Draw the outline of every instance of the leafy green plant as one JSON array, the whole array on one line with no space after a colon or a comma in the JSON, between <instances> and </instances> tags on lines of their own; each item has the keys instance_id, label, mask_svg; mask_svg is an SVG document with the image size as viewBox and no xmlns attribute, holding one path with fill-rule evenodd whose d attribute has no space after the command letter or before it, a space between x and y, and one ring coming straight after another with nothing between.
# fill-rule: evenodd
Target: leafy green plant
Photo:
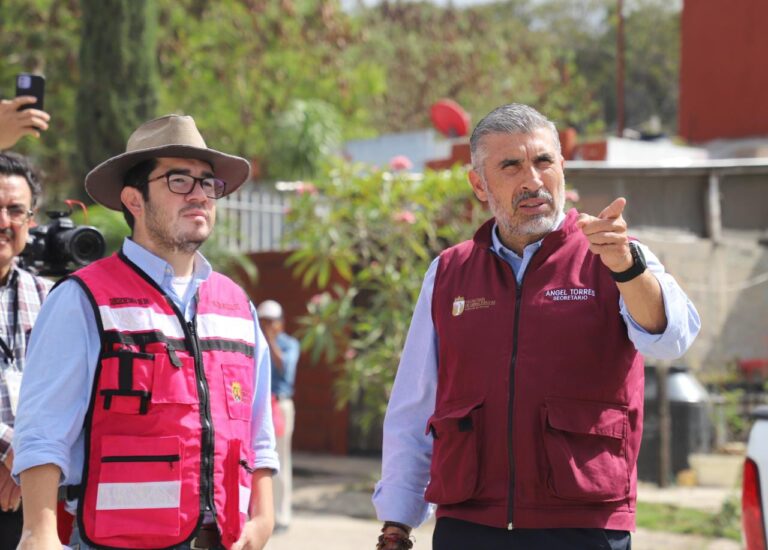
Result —
<instances>
[{"instance_id":1,"label":"leafy green plant","mask_svg":"<svg viewBox=\"0 0 768 550\"><path fill-rule=\"evenodd\" d=\"M383 415L424 274L430 263L444 248L469 238L486 215L473 199L464 168L447 171L427 171L422 175L345 163L338 161L319 180L300 187L288 215L290 228L287 240L297 247L288 262L305 285L315 285L323 290L309 302L307 315L301 319L303 345L313 359L339 365L341 372L337 385L338 403L359 402L363 413L355 419L364 432Z\"/></svg>"}]
</instances>

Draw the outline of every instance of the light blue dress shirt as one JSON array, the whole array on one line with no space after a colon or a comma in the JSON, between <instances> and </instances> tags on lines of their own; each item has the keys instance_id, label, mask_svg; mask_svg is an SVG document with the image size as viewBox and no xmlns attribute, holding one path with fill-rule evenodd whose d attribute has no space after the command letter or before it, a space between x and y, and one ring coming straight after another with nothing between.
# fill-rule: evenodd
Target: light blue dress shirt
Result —
<instances>
[{"instance_id":1,"label":"light blue dress shirt","mask_svg":"<svg viewBox=\"0 0 768 550\"><path fill-rule=\"evenodd\" d=\"M373 496L373 502L379 519L398 522L415 527L424 522L429 516L432 506L424 501L424 492L428 483L432 449L432 437L425 434L426 423L434 410L437 384L438 342L431 315L431 306L435 276L439 262L438 257L431 264L427 271L415 309L401 358L384 422L382 478L377 484ZM646 258L648 268L657 278L661 287L668 326L663 334L649 334L632 319L621 298L618 306L628 329L628 335L638 351L648 357L665 360L679 358L690 346L700 329L700 320L696 309L676 282L664 269L656 256L645 246L640 244ZM519 284L532 258L541 246L541 240L526 246L521 257L501 243L494 225L492 250L511 266ZM557 227L562 224L562 215Z\"/></svg>"},{"instance_id":2,"label":"light blue dress shirt","mask_svg":"<svg viewBox=\"0 0 768 550\"><path fill-rule=\"evenodd\" d=\"M74 281L65 281L51 293L42 308L31 336L21 390L13 443L14 455L13 473L17 480L19 473L34 466L54 464L62 470L61 485L80 484L84 458L84 419L87 411L101 344L92 306L82 288ZM254 396L252 408L252 445L255 455L254 468L279 469L270 404L270 357L266 340L259 327L255 308L250 304L256 334ZM198 287L212 273L212 268L201 254L196 253L192 280L184 296L177 296L172 287L173 269L168 263L127 238L122 249L125 256L143 270L173 301L188 321L194 319L196 308L195 296Z\"/></svg>"},{"instance_id":3,"label":"light blue dress shirt","mask_svg":"<svg viewBox=\"0 0 768 550\"><path fill-rule=\"evenodd\" d=\"M294 388L297 364L300 356L300 345L297 339L285 333L279 333L276 339L276 342L280 349L282 354L282 369L278 369L272 364L272 393L281 398L292 398L294 392Z\"/></svg>"}]
</instances>

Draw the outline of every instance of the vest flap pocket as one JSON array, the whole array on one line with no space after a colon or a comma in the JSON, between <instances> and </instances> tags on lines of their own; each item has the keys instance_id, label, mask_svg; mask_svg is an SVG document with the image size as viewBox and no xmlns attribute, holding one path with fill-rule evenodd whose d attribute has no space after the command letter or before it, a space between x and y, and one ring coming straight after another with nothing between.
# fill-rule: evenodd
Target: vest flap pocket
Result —
<instances>
[{"instance_id":1,"label":"vest flap pocket","mask_svg":"<svg viewBox=\"0 0 768 550\"><path fill-rule=\"evenodd\" d=\"M114 413L133 414L147 414L153 387L153 379L155 354L141 352L135 349L127 347L104 352L101 358L101 371L99 377L99 392L104 409Z\"/></svg>"},{"instance_id":2,"label":"vest flap pocket","mask_svg":"<svg viewBox=\"0 0 768 550\"><path fill-rule=\"evenodd\" d=\"M546 405L549 425L554 429L581 434L593 434L621 439L625 437L626 425L626 407L595 402L567 400L552 398L547 398Z\"/></svg>"},{"instance_id":3,"label":"vest flap pocket","mask_svg":"<svg viewBox=\"0 0 768 550\"><path fill-rule=\"evenodd\" d=\"M160 353L156 354L154 374L154 387L152 395L152 403L159 404L198 404L196 385L194 358L185 353L175 351L171 348L167 353Z\"/></svg>"},{"instance_id":4,"label":"vest flap pocket","mask_svg":"<svg viewBox=\"0 0 768 550\"><path fill-rule=\"evenodd\" d=\"M473 427L472 415L472 411L482 406L483 400L475 400L468 404L460 405L445 412L433 414L428 421L425 433L425 435L431 433L436 440L443 433L472 431Z\"/></svg>"},{"instance_id":5,"label":"vest flap pocket","mask_svg":"<svg viewBox=\"0 0 768 550\"><path fill-rule=\"evenodd\" d=\"M476 491L478 479L478 470L482 423L482 409L483 401L480 399L454 407L448 410L435 413L428 421L427 432L433 434L433 451L430 472L430 480L425 495L426 501L438 504L453 504L469 500Z\"/></svg>"},{"instance_id":6,"label":"vest flap pocket","mask_svg":"<svg viewBox=\"0 0 768 550\"><path fill-rule=\"evenodd\" d=\"M163 437L150 437L107 435L101 438L101 452L97 487L87 500L94 503L94 527L96 537L124 537L138 533L171 536L179 535L180 529L181 489L181 459L183 448L180 438L175 436Z\"/></svg>"},{"instance_id":7,"label":"vest flap pocket","mask_svg":"<svg viewBox=\"0 0 768 550\"><path fill-rule=\"evenodd\" d=\"M242 364L222 363L221 367L224 386L223 388L226 398L229 417L232 419L247 420L251 420L252 402L253 398L252 389L253 381L251 378L251 369Z\"/></svg>"},{"instance_id":8,"label":"vest flap pocket","mask_svg":"<svg viewBox=\"0 0 768 550\"><path fill-rule=\"evenodd\" d=\"M617 404L555 398L546 398L541 414L544 445L547 461L546 484L553 495L563 499L587 502L606 502L622 500L628 497L630 486L630 470L627 458L626 441L628 426L627 407Z\"/></svg>"}]
</instances>

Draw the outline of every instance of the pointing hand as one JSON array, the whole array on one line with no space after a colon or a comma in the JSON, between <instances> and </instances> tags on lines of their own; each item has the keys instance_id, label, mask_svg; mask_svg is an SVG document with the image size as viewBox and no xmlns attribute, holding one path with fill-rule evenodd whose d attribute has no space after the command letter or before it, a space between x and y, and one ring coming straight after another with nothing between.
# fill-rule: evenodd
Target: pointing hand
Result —
<instances>
[{"instance_id":1,"label":"pointing hand","mask_svg":"<svg viewBox=\"0 0 768 550\"><path fill-rule=\"evenodd\" d=\"M623 272L634 264L628 245L629 241L626 232L627 226L622 214L626 204L626 199L621 197L614 200L611 204L601 211L597 217L582 213L576 223L590 242L590 251L598 255L605 266L613 272Z\"/></svg>"}]
</instances>

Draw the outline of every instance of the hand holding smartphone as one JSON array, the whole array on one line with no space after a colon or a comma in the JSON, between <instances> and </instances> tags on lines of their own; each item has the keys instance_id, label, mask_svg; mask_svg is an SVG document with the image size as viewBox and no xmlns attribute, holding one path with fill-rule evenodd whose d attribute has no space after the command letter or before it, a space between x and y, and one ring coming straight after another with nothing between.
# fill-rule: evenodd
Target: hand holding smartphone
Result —
<instances>
[{"instance_id":1,"label":"hand holding smartphone","mask_svg":"<svg viewBox=\"0 0 768 550\"><path fill-rule=\"evenodd\" d=\"M40 110L44 110L44 101L45 79L43 75L23 73L16 76L16 96L32 96L36 98L35 103L28 103L20 107L19 111L32 108Z\"/></svg>"},{"instance_id":2,"label":"hand holding smartphone","mask_svg":"<svg viewBox=\"0 0 768 550\"><path fill-rule=\"evenodd\" d=\"M22 136L27 135L39 137L40 131L47 130L50 116L43 110L45 79L42 75L23 73L16 76L16 97L8 100L0 98L0 150L13 147Z\"/></svg>"}]
</instances>

